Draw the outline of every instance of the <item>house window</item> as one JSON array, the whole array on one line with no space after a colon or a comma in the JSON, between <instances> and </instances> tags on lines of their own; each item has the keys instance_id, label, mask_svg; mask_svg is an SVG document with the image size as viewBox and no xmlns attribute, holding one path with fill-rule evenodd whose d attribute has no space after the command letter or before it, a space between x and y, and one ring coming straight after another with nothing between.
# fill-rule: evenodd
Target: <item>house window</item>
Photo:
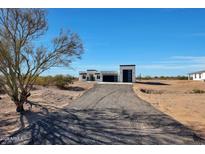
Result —
<instances>
[{"instance_id":1,"label":"house window","mask_svg":"<svg viewBox=\"0 0 205 154\"><path fill-rule=\"evenodd\" d=\"M194 74L195 78L197 78L197 74Z\"/></svg>"},{"instance_id":2,"label":"house window","mask_svg":"<svg viewBox=\"0 0 205 154\"><path fill-rule=\"evenodd\" d=\"M100 79L100 75L97 75L97 79Z\"/></svg>"},{"instance_id":3,"label":"house window","mask_svg":"<svg viewBox=\"0 0 205 154\"><path fill-rule=\"evenodd\" d=\"M201 73L199 73L199 78L201 78Z\"/></svg>"}]
</instances>

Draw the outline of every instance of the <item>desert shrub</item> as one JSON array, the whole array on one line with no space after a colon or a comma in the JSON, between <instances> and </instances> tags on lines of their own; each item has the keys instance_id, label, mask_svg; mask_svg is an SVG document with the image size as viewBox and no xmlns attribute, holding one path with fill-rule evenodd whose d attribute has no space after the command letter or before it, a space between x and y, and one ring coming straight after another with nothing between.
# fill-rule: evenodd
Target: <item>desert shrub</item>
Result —
<instances>
[{"instance_id":1,"label":"desert shrub","mask_svg":"<svg viewBox=\"0 0 205 154\"><path fill-rule=\"evenodd\" d=\"M60 89L67 89L65 88L69 85L67 84L72 84L74 79L73 77L69 76L58 75L54 77L54 82L55 86L56 86Z\"/></svg>"},{"instance_id":2,"label":"desert shrub","mask_svg":"<svg viewBox=\"0 0 205 154\"><path fill-rule=\"evenodd\" d=\"M55 85L60 89L65 89L67 84L67 82L63 80L59 80L55 82L57 83Z\"/></svg>"},{"instance_id":3,"label":"desert shrub","mask_svg":"<svg viewBox=\"0 0 205 154\"><path fill-rule=\"evenodd\" d=\"M38 85L47 86L52 85L53 81L53 78L55 77L49 76L40 76L36 79L35 84Z\"/></svg>"},{"instance_id":4,"label":"desert shrub","mask_svg":"<svg viewBox=\"0 0 205 154\"><path fill-rule=\"evenodd\" d=\"M181 80L188 80L188 77L186 76L177 76L176 79Z\"/></svg>"},{"instance_id":5,"label":"desert shrub","mask_svg":"<svg viewBox=\"0 0 205 154\"><path fill-rule=\"evenodd\" d=\"M140 89L141 92L148 94L162 94L164 92L162 91L149 89Z\"/></svg>"},{"instance_id":6,"label":"desert shrub","mask_svg":"<svg viewBox=\"0 0 205 154\"><path fill-rule=\"evenodd\" d=\"M151 80L153 78L150 76L146 76L141 78L141 79L147 80Z\"/></svg>"},{"instance_id":7,"label":"desert shrub","mask_svg":"<svg viewBox=\"0 0 205 154\"><path fill-rule=\"evenodd\" d=\"M39 76L35 82L36 85L49 86L56 86L60 89L66 89L66 87L70 84L72 84L75 78L71 76L67 75L68 76L61 75L58 75L54 76Z\"/></svg>"},{"instance_id":8,"label":"desert shrub","mask_svg":"<svg viewBox=\"0 0 205 154\"><path fill-rule=\"evenodd\" d=\"M149 76L145 76L141 77L141 76L136 78L139 80L151 80L155 79L164 80L188 80L188 77L186 76L153 76L155 77Z\"/></svg>"},{"instance_id":9,"label":"desert shrub","mask_svg":"<svg viewBox=\"0 0 205 154\"><path fill-rule=\"evenodd\" d=\"M203 90L197 89L193 89L191 93L192 93L198 94L205 93L205 91Z\"/></svg>"}]
</instances>

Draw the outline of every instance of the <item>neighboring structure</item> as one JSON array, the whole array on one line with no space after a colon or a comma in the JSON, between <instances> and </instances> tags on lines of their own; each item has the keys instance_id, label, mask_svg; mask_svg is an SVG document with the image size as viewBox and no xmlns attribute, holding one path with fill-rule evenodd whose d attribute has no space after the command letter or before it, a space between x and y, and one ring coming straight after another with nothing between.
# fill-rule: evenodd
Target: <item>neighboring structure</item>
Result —
<instances>
[{"instance_id":1,"label":"neighboring structure","mask_svg":"<svg viewBox=\"0 0 205 154\"><path fill-rule=\"evenodd\" d=\"M135 70L135 65L120 65L120 70L119 74L117 71L104 71L90 70L79 72L79 80L82 81L91 81L108 82L134 82L136 81Z\"/></svg>"},{"instance_id":2,"label":"neighboring structure","mask_svg":"<svg viewBox=\"0 0 205 154\"><path fill-rule=\"evenodd\" d=\"M191 77L193 80L200 80L205 81L205 70L201 71L200 71L189 73L188 77L190 81Z\"/></svg>"}]
</instances>

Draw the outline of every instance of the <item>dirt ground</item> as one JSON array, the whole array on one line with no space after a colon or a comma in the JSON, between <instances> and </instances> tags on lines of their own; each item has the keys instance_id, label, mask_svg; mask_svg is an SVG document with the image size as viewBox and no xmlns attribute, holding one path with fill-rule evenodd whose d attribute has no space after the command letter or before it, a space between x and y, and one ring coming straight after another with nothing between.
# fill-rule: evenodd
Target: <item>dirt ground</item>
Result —
<instances>
[{"instance_id":1,"label":"dirt ground","mask_svg":"<svg viewBox=\"0 0 205 154\"><path fill-rule=\"evenodd\" d=\"M187 126L192 129L198 134L204 138L205 136L205 93L193 93L193 90L205 90L205 82L199 81L194 81L172 80L144 80L134 84L134 90L139 97L148 102L152 105L158 109L174 118L176 120Z\"/></svg>"},{"instance_id":2,"label":"dirt ground","mask_svg":"<svg viewBox=\"0 0 205 154\"><path fill-rule=\"evenodd\" d=\"M81 97L62 109L55 112L50 113L50 115L32 124L11 136L14 140L4 140L1 144L38 144L36 145L43 144L66 144L95 145L100 144L107 145L131 145L142 144L149 145L153 144L157 145L166 144L176 145L187 144L205 144L205 140L196 135L193 131L155 108L135 95L132 88L132 85L106 84L98 84L88 91ZM23 116L27 118L27 115Z\"/></svg>"},{"instance_id":3,"label":"dirt ground","mask_svg":"<svg viewBox=\"0 0 205 154\"><path fill-rule=\"evenodd\" d=\"M18 113L16 113L16 109L15 105L10 99L7 95L0 95L1 99L0 100L0 136L7 136L18 130L20 130L25 127L30 123L34 122L43 116L47 115L50 113L60 109L69 104L74 100L79 97L86 91L91 88L92 88L95 83L90 83L77 81L73 83L75 84L71 84L67 90L61 90L55 87L49 87L35 86L35 90L31 91L31 95L29 98L30 103L25 104L24 107L26 111L25 114L30 117L26 119Z\"/></svg>"}]
</instances>

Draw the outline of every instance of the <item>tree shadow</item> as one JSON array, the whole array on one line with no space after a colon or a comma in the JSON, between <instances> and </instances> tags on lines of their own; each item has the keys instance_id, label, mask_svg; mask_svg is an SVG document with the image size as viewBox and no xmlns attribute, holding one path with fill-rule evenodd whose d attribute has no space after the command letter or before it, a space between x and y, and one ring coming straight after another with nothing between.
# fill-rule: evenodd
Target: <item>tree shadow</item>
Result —
<instances>
[{"instance_id":1,"label":"tree shadow","mask_svg":"<svg viewBox=\"0 0 205 154\"><path fill-rule=\"evenodd\" d=\"M36 102L30 101L28 101L28 104L30 104L30 108L24 112L22 113L15 113L15 117L9 117L7 118L5 113L5 118L4 120L0 120L0 137L1 135L0 141L1 141L5 138L9 136L10 133L15 131L16 134L26 127L39 120L44 118L49 115L49 111L48 110L45 106L41 105ZM34 106L38 107L39 111L32 112L32 106ZM7 126L10 128L9 133Z\"/></svg>"},{"instance_id":2,"label":"tree shadow","mask_svg":"<svg viewBox=\"0 0 205 154\"><path fill-rule=\"evenodd\" d=\"M136 83L141 84L154 85L171 85L169 84L168 84L160 82L154 82L146 81L148 82L140 81L136 81Z\"/></svg>"},{"instance_id":3,"label":"tree shadow","mask_svg":"<svg viewBox=\"0 0 205 154\"><path fill-rule=\"evenodd\" d=\"M0 120L0 135L1 137L6 135L6 128L4 128L11 125L15 125L16 124L16 120L12 118L7 118L3 120Z\"/></svg>"},{"instance_id":4,"label":"tree shadow","mask_svg":"<svg viewBox=\"0 0 205 154\"><path fill-rule=\"evenodd\" d=\"M8 136L13 133L11 132L16 130L17 128L18 130L18 114L14 113L16 114L10 113L2 113L0 119L0 139L6 136Z\"/></svg>"},{"instance_id":5,"label":"tree shadow","mask_svg":"<svg viewBox=\"0 0 205 154\"><path fill-rule=\"evenodd\" d=\"M30 110L29 111L31 110L33 106L40 108L41 108L41 112L42 112L47 115L49 114L48 108L44 105L39 104L38 102L27 100L27 104L31 105L30 106ZM58 109L57 107L56 109Z\"/></svg>"},{"instance_id":6,"label":"tree shadow","mask_svg":"<svg viewBox=\"0 0 205 154\"><path fill-rule=\"evenodd\" d=\"M92 144L96 145L99 144L127 144L131 145L136 144L148 144L146 145L155 144L205 144L205 140L197 136L191 129L187 128L178 122L174 120L168 116L164 114L158 113L154 114L144 113L132 113L128 111L124 110L114 109L110 108L104 109L86 109L82 110L76 109L70 109L62 109L56 112L50 113L49 117L40 115L39 120L31 124L27 127L13 134L11 137L15 137L19 139L17 140L0 141L1 144L70 144L79 144L83 145ZM24 116L29 120L32 117L25 114Z\"/></svg>"}]
</instances>

